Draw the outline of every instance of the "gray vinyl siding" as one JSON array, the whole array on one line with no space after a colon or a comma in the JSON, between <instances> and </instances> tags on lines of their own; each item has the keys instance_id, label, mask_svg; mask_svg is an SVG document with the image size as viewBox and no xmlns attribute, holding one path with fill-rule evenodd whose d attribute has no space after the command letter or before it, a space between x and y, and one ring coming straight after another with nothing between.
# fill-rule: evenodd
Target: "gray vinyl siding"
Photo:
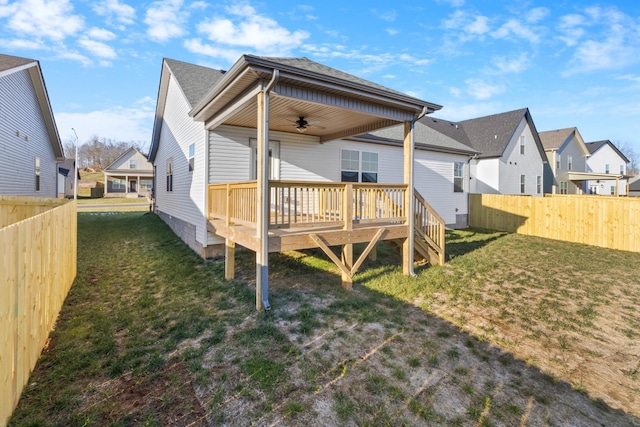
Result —
<instances>
[{"instance_id":1,"label":"gray vinyl siding","mask_svg":"<svg viewBox=\"0 0 640 427\"><path fill-rule=\"evenodd\" d=\"M28 70L22 70L0 77L0 194L7 195L13 195L47 197L57 197L57 171L56 160ZM35 192L35 161L36 157L40 158L40 191Z\"/></svg>"},{"instance_id":2,"label":"gray vinyl siding","mask_svg":"<svg viewBox=\"0 0 640 427\"><path fill-rule=\"evenodd\" d=\"M156 206L158 210L195 226L196 230L196 240L205 246L207 241L205 205L205 132L203 123L194 121L188 115L190 107L172 75L169 84L163 121L159 141L158 150L154 163L156 167ZM173 192L166 192L166 165L169 158L173 158ZM190 172L188 162L189 146L195 142L195 161L194 170Z\"/></svg>"},{"instance_id":3,"label":"gray vinyl siding","mask_svg":"<svg viewBox=\"0 0 640 427\"><path fill-rule=\"evenodd\" d=\"M507 146L500 162L499 191L500 194L512 194L517 195L521 194L520 183L521 175L525 175L525 195L543 196L536 193L536 176L543 176L543 161L535 144L534 138L526 120L522 119L511 140ZM520 149L520 136L525 135L525 154L521 154Z\"/></svg>"}]
</instances>

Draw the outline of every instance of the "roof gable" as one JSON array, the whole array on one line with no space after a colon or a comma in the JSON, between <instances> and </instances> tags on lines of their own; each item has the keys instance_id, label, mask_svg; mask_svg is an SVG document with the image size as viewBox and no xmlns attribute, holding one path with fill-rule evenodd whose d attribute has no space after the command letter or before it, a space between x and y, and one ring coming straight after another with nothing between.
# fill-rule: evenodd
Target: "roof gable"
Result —
<instances>
[{"instance_id":1,"label":"roof gable","mask_svg":"<svg viewBox=\"0 0 640 427\"><path fill-rule=\"evenodd\" d=\"M566 146L572 141L575 140L585 156L589 156L589 151L585 144L583 139L576 127L540 132L540 138L544 147L545 151L563 151Z\"/></svg>"},{"instance_id":2,"label":"roof gable","mask_svg":"<svg viewBox=\"0 0 640 427\"><path fill-rule=\"evenodd\" d=\"M597 152L604 146L610 146L613 151L626 163L629 163L629 159L609 140L605 140L601 141L598 141L586 143L585 144L589 152L593 156Z\"/></svg>"},{"instance_id":3,"label":"roof gable","mask_svg":"<svg viewBox=\"0 0 640 427\"><path fill-rule=\"evenodd\" d=\"M165 58L164 61L167 65L171 73L176 79L191 108L195 106L224 75L225 71L210 68L203 66L188 63L172 59Z\"/></svg>"},{"instance_id":4,"label":"roof gable","mask_svg":"<svg viewBox=\"0 0 640 427\"><path fill-rule=\"evenodd\" d=\"M516 130L528 111L527 108L481 117L460 122L464 128L468 136L471 146L480 152L480 158L499 157L504 153Z\"/></svg>"},{"instance_id":5,"label":"roof gable","mask_svg":"<svg viewBox=\"0 0 640 427\"><path fill-rule=\"evenodd\" d=\"M131 147L125 151L107 166L105 167L105 171L109 171L122 170L121 168L117 168L116 165L120 164L128 159L136 157L141 157L148 163L148 158L135 147ZM147 169L152 170L153 168L149 162L149 168L143 168L137 167L136 170L145 170Z\"/></svg>"},{"instance_id":6,"label":"roof gable","mask_svg":"<svg viewBox=\"0 0 640 427\"><path fill-rule=\"evenodd\" d=\"M38 105L42 115L50 144L57 159L61 161L65 159L62 143L60 139L54 117L43 76L40 66L39 61L31 59L0 54L0 78L6 75L23 70L27 70L34 88Z\"/></svg>"}]
</instances>

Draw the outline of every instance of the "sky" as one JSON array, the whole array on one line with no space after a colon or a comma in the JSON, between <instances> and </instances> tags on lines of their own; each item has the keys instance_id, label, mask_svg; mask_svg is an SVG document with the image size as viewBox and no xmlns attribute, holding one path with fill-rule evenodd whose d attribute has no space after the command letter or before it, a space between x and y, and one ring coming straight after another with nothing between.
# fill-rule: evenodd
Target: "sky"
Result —
<instances>
[{"instance_id":1,"label":"sky","mask_svg":"<svg viewBox=\"0 0 640 427\"><path fill-rule=\"evenodd\" d=\"M61 140L75 142L74 128L81 144L94 137L138 143L146 154L149 147L163 56L227 71L242 54L283 57L304 57L444 107L434 116L457 121L528 107L538 131L577 127L586 142L607 139L640 152L640 3L636 0L617 1L509 0L333 1L312 2L283 0L253 1L200 1L168 0L135 2L131 0L0 0L0 53L39 59Z\"/></svg>"}]
</instances>

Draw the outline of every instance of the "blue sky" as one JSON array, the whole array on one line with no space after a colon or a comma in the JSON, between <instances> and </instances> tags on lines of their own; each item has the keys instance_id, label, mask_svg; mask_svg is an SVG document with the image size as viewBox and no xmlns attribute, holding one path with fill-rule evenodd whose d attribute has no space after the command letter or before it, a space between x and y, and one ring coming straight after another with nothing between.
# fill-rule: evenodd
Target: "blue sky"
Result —
<instances>
[{"instance_id":1,"label":"blue sky","mask_svg":"<svg viewBox=\"0 0 640 427\"><path fill-rule=\"evenodd\" d=\"M81 143L94 136L126 141L138 141L147 149L150 140L162 58L167 57L226 70L244 53L271 56L302 56L445 107L436 116L455 121L528 107L539 131L577 126L586 142L606 139L630 145L640 152L640 2L632 0L613 2L547 0L449 0L340 2L268 1L224 1L216 2L169 0L136 2L129 0L0 0L0 52L40 60L62 141L73 139L72 127L76 129Z\"/></svg>"}]
</instances>

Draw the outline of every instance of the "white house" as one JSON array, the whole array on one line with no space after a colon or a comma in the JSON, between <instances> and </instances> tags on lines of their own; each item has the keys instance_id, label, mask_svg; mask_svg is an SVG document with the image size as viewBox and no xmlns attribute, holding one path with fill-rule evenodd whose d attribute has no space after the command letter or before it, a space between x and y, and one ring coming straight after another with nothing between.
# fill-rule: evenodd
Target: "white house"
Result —
<instances>
[{"instance_id":1,"label":"white house","mask_svg":"<svg viewBox=\"0 0 640 427\"><path fill-rule=\"evenodd\" d=\"M0 194L25 196L58 197L58 162L64 161L63 147L59 137L39 62L35 60L0 54Z\"/></svg>"},{"instance_id":2,"label":"white house","mask_svg":"<svg viewBox=\"0 0 640 427\"><path fill-rule=\"evenodd\" d=\"M223 240L207 231L205 190L207 183L234 182L256 179L256 130L248 127L221 125L213 131L206 131L204 123L191 119L188 111L225 75L222 71L165 58L163 65L156 123L149 158L153 161L156 172L155 198L157 212L195 251L205 257L219 254ZM296 131L297 114L291 114L279 127L290 131L270 131L270 179L334 182L345 182L350 180L382 182L403 182L402 126L392 126L380 131L342 139L331 139L320 143L318 136ZM476 153L474 149L452 140L440 141L431 138L427 127L418 121L415 132L415 186L450 226L466 226L468 211L468 183L466 177L468 160ZM325 128L323 121L315 127L312 121L309 127ZM356 165L346 169L342 167L348 162Z\"/></svg>"},{"instance_id":3,"label":"white house","mask_svg":"<svg viewBox=\"0 0 640 427\"><path fill-rule=\"evenodd\" d=\"M585 143L590 155L587 159L587 172L611 175L612 179L589 180L584 183L583 191L588 194L618 195L623 196L627 195L627 179L623 177L626 176L626 166L629 160L611 141L607 140Z\"/></svg>"},{"instance_id":4,"label":"white house","mask_svg":"<svg viewBox=\"0 0 640 427\"><path fill-rule=\"evenodd\" d=\"M545 168L545 193L560 194L584 194L583 188L586 182L590 181L615 179L622 177L614 171L610 174L587 171L587 161L590 153L577 127L541 132L539 134L547 156L548 162Z\"/></svg>"},{"instance_id":5,"label":"white house","mask_svg":"<svg viewBox=\"0 0 640 427\"><path fill-rule=\"evenodd\" d=\"M131 147L123 153L104 169L104 196L112 195L130 197L145 196L151 192L153 188L153 165L148 161L147 157L143 154L135 147Z\"/></svg>"},{"instance_id":6,"label":"white house","mask_svg":"<svg viewBox=\"0 0 640 427\"><path fill-rule=\"evenodd\" d=\"M452 153L440 151L424 161L445 164L447 170L430 175L417 166L414 134L415 120L441 107L303 58L268 58L244 55L226 72L168 59L163 60L154 128L149 159L154 164L156 212L188 244L203 257L219 254L223 242L227 263L227 277L232 276L233 248L238 243L256 252L256 306L268 309L267 290L268 252L305 247L320 247L341 268L344 286L363 261L352 262L352 243L370 242L363 257L378 240L401 239L403 248L403 270L409 275L413 268L413 252L422 244L414 241L414 207L423 202L414 202L414 188L419 189L419 181L435 176L449 185L441 188L424 184L425 196L441 191L454 194L454 159L468 159L470 151ZM353 138L398 125L402 128L402 141L380 139L376 141ZM444 220L427 205L421 212L432 221L429 230L439 229L444 240ZM310 218L317 222L312 231L299 232L299 225ZM333 245L343 246L342 261L326 248ZM435 244L430 253L438 252L437 236L424 241ZM446 221L456 222L455 212L445 212Z\"/></svg>"},{"instance_id":7,"label":"white house","mask_svg":"<svg viewBox=\"0 0 640 427\"><path fill-rule=\"evenodd\" d=\"M439 118L425 117L420 121L434 130L472 148L476 152L469 164L469 192L489 194L515 194L539 196L543 195L543 173L546 156L529 110L525 108L517 110L456 122L447 121Z\"/></svg>"}]
</instances>

